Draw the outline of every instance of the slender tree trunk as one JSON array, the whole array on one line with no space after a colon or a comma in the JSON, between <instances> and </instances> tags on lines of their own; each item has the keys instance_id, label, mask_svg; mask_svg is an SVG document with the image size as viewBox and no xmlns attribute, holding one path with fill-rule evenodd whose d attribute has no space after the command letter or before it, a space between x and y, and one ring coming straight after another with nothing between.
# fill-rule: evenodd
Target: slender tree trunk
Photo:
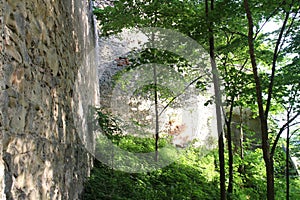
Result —
<instances>
[{"instance_id":1,"label":"slender tree trunk","mask_svg":"<svg viewBox=\"0 0 300 200\"><path fill-rule=\"evenodd\" d=\"M220 176L220 198L221 200L225 200L226 199L226 195L225 174L225 169L224 148L224 143L222 127L221 108L221 98L219 88L219 78L217 74L217 69L215 61L214 45L213 24L211 20L209 18L209 11L208 0L205 1L206 11L206 16L208 21L209 37L209 44L211 64L213 75L214 87L216 106L217 128L217 129L219 136L218 140L219 154ZM212 11L214 8L214 0L210 0L210 10Z\"/></svg>"},{"instance_id":2,"label":"slender tree trunk","mask_svg":"<svg viewBox=\"0 0 300 200\"><path fill-rule=\"evenodd\" d=\"M232 118L234 102L234 97L232 97L231 102L231 103L228 120L226 122L227 134L228 152L228 156L229 174L229 178L227 192L227 196L229 200L230 198L230 196L233 192L233 156L232 139L232 135L231 128Z\"/></svg>"},{"instance_id":3,"label":"slender tree trunk","mask_svg":"<svg viewBox=\"0 0 300 200\"><path fill-rule=\"evenodd\" d=\"M287 127L287 131L286 146L286 200L289 200L289 145L290 141L288 140L290 140L289 125ZM289 113L288 111L287 117L287 121L289 121Z\"/></svg>"},{"instance_id":4,"label":"slender tree trunk","mask_svg":"<svg viewBox=\"0 0 300 200\"><path fill-rule=\"evenodd\" d=\"M229 172L229 176L227 192L228 193L227 198L228 196L230 200L230 196L232 194L233 190L233 154L232 145L231 130L231 126L230 128L231 124L229 122L227 125L227 135L228 149L228 153L229 159L228 157Z\"/></svg>"},{"instance_id":5,"label":"slender tree trunk","mask_svg":"<svg viewBox=\"0 0 300 200\"><path fill-rule=\"evenodd\" d=\"M239 123L240 129L240 136L239 141L240 139L240 145L239 143L240 147L239 147L240 149L240 157L243 161L244 159L244 149L243 144L244 146L243 142L244 138L243 133L243 118L242 107L240 107L240 119ZM239 173L244 175L245 173L244 168L244 164L242 163L239 167Z\"/></svg>"},{"instance_id":6,"label":"slender tree trunk","mask_svg":"<svg viewBox=\"0 0 300 200\"><path fill-rule=\"evenodd\" d=\"M154 90L155 106L155 161L158 161L158 149L159 133L159 123L158 106L158 102L157 85L157 69L155 64L153 64L153 70L154 84L154 88L155 92Z\"/></svg>"},{"instance_id":7,"label":"slender tree trunk","mask_svg":"<svg viewBox=\"0 0 300 200\"><path fill-rule=\"evenodd\" d=\"M226 200L226 195L225 174L225 167L224 150L224 145L223 134L221 130L218 141L219 152L218 150L219 157L220 173L220 199L222 200Z\"/></svg>"},{"instance_id":8,"label":"slender tree trunk","mask_svg":"<svg viewBox=\"0 0 300 200\"><path fill-rule=\"evenodd\" d=\"M267 179L267 199L270 200L274 200L275 198L274 181L274 175L273 160L270 155L270 150L268 134L268 125L263 106L262 92L260 80L259 78L257 66L256 59L254 51L254 35L253 30L254 26L252 16L249 5L248 0L244 0L244 6L246 11L248 22L248 39L249 51L252 67L255 82L256 86L256 93L259 112L260 121L261 125L262 143L263 156L265 163Z\"/></svg>"},{"instance_id":9,"label":"slender tree trunk","mask_svg":"<svg viewBox=\"0 0 300 200\"><path fill-rule=\"evenodd\" d=\"M153 70L154 88L154 97L155 115L155 161L158 161L158 151L159 133L159 121L158 104L158 99L157 82L157 68L156 64L152 64ZM154 42L155 36L153 32L152 33L152 42Z\"/></svg>"},{"instance_id":10,"label":"slender tree trunk","mask_svg":"<svg viewBox=\"0 0 300 200\"><path fill-rule=\"evenodd\" d=\"M158 145L159 139L159 120L158 103L158 98L157 81L157 68L156 64L152 64L153 70L154 88L154 94L155 112L155 160L157 163L159 155L158 151L159 143ZM154 48L155 33L153 31L151 35L152 48ZM158 13L154 12L154 19L152 23L154 24L151 24L155 26L157 22L157 14ZM156 5L157 4L157 0L154 0L154 4ZM156 56L154 51L154 57Z\"/></svg>"}]
</instances>

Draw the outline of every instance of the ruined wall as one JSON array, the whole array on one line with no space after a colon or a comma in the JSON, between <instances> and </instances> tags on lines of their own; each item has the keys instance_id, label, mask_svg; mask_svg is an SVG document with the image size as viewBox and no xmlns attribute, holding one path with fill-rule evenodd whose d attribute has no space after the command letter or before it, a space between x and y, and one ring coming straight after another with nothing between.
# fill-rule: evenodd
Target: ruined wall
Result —
<instances>
[{"instance_id":1,"label":"ruined wall","mask_svg":"<svg viewBox=\"0 0 300 200\"><path fill-rule=\"evenodd\" d=\"M82 139L89 147L92 140L87 128L88 120L87 115L90 107L97 103L97 72L95 67L96 57L93 51L97 42L89 2L81 0L61 0L57 1L51 0L1 0L0 10L1 26L1 42L0 48L1 52L0 75L0 199L79 199L83 182L88 175L91 165L91 157L82 143Z\"/></svg>"}]
</instances>

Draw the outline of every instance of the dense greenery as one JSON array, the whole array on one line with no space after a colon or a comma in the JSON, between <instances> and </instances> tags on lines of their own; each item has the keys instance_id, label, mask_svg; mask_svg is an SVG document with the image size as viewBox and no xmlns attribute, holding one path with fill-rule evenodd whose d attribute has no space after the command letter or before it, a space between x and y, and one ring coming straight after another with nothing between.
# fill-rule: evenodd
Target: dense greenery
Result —
<instances>
[{"instance_id":1,"label":"dense greenery","mask_svg":"<svg viewBox=\"0 0 300 200\"><path fill-rule=\"evenodd\" d=\"M210 152L204 156L206 150L190 147L180 159L168 166L154 172L133 174L114 170L96 160L91 176L86 184L84 196L85 200L111 199L116 200L136 199L153 200L160 200L171 199L178 200L191 199L202 200L219 199L217 152L216 150ZM231 199L263 199L266 193L265 186L265 174L261 150L257 149L256 151L249 151L245 152L245 157L242 161L237 155L235 158L236 162L234 166L235 171L234 178L234 183L235 189ZM143 149L143 151L153 151L153 147L154 139L143 139L123 136L120 140L121 145L123 149L139 152ZM284 173L284 155L279 147L276 165L276 195L279 199L283 199L285 194ZM300 194L300 178L294 178L291 182L291 199L297 199ZM243 172L237 172L240 165L246 166Z\"/></svg>"},{"instance_id":2,"label":"dense greenery","mask_svg":"<svg viewBox=\"0 0 300 200\"><path fill-rule=\"evenodd\" d=\"M214 167L212 164L214 160L214 155L207 155L201 162L197 157L197 152L189 152L187 156L164 168L150 173L138 174L132 174L113 170L101 163L97 162L87 185L84 199L134 199L138 200L143 199L147 200L158 199L217 199L218 195L217 180L217 172L214 171ZM134 145L130 145L128 150L132 151L133 146L138 149L141 148L145 148L144 146ZM126 139L131 144L133 143L132 139ZM150 141L153 145L154 140Z\"/></svg>"},{"instance_id":3,"label":"dense greenery","mask_svg":"<svg viewBox=\"0 0 300 200\"><path fill-rule=\"evenodd\" d=\"M289 0L279 1L275 0L251 1L205 0L201 1L163 0L137 1L119 0L114 2L114 6L103 9L95 8L95 13L99 21L101 37L106 37L122 31L125 28L156 27L171 29L184 34L203 46L210 53L212 69L218 68L223 94L222 108L224 112L225 126L223 130L225 137L219 137L218 150L213 150L205 156L201 148L190 147L186 152L185 156L165 168L146 174L128 174L112 170L98 163L87 187L86 197L93 199L217 199L266 199L270 200L279 199L299 199L300 186L298 178L293 177L296 171L291 171L290 155L299 157L300 75L300 53L299 49L300 39L300 13L299 0ZM197 81L190 71L190 63L179 56L172 53L150 48L140 52L138 56L131 60L131 65L115 76L116 80L120 78L122 74L140 66L141 64L154 62L166 65L183 74L187 81L195 85L199 93L205 88L206 80ZM103 125L103 130L108 131L107 137L124 149L136 152L158 150L152 145L159 139L147 138L143 139L121 134L115 123ZM254 113L252 117L260 120L260 130L254 133L249 128L242 119L238 124L233 122L234 109L249 110ZM153 83L141 88L143 93L152 95L143 98L158 101L154 97L169 100L177 96L165 87ZM242 135L239 146L233 140L234 135L232 129L239 128ZM160 139L161 144L166 145L169 141L169 137ZM249 138L254 139L260 148L254 147ZM100 115L100 122L106 119L106 115ZM266 24L271 24L273 28L266 28ZM110 192L106 192L106 186L110 186ZM212 98L208 103L215 103ZM283 139L284 132L288 138ZM112 197L113 193L118 196Z\"/></svg>"},{"instance_id":4,"label":"dense greenery","mask_svg":"<svg viewBox=\"0 0 300 200\"><path fill-rule=\"evenodd\" d=\"M208 150L203 147L193 147L191 144L177 161L161 169L152 172L144 173L128 173L115 170L100 162L95 159L95 165L90 177L86 184L83 199L88 200L109 199L118 200L135 199L156 200L172 199L176 200L189 199L219 199L219 172L217 150ZM237 155L235 155L234 173L234 191L231 195L231 199L261 199L266 195L265 184L265 174L261 148L255 150L245 150L243 160ZM152 152L154 149L154 138L142 138L126 135L114 134L118 128L113 117L98 110L99 118L99 124L106 134L107 137L121 148L130 152ZM280 146L276 150L275 166L276 180L276 195L279 199L283 199L285 194L284 173L285 175L284 166L285 155ZM297 199L300 194L300 177L294 177L291 182L291 199ZM161 143L162 146L170 141L165 138ZM245 146L250 145L246 143Z\"/></svg>"}]
</instances>

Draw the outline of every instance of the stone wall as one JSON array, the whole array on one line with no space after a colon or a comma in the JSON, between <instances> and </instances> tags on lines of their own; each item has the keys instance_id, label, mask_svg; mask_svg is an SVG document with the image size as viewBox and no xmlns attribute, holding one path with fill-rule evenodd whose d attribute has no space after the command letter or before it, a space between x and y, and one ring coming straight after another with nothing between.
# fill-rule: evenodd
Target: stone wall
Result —
<instances>
[{"instance_id":1,"label":"stone wall","mask_svg":"<svg viewBox=\"0 0 300 200\"><path fill-rule=\"evenodd\" d=\"M144 64L130 69L130 65L137 61L140 53L144 49L148 39L146 35L140 31L129 29L124 29L121 33L107 37L100 38L99 42L100 50L100 64L98 69L100 92L100 105L103 110L110 113L118 118L119 126L124 134L134 134L135 136L152 137L151 134L154 134L155 124L154 101L149 100L149 96L145 97L138 90L153 81L152 70ZM200 96L198 92L193 86L186 88L187 84L181 75L174 70L159 66L158 72L158 84L164 86L172 91L176 94L183 92L185 94L180 96L177 104L170 104L166 110L160 115L159 124L161 135L172 135L172 143L178 147L185 147L194 139L199 139L198 145L204 145L208 148L214 147L217 140L217 136L214 105L203 106L210 97L210 92L203 92ZM159 99L158 102L158 111L161 112L167 103ZM137 122L143 125L142 129L133 122ZM161 74L168 75L169 78L163 79ZM175 81L175 77L182 78ZM123 60L128 59L128 64ZM210 138L212 142L206 142ZM184 85L184 90L181 85Z\"/></svg>"},{"instance_id":2,"label":"stone wall","mask_svg":"<svg viewBox=\"0 0 300 200\"><path fill-rule=\"evenodd\" d=\"M95 65L96 57L94 51L97 45L95 28L90 6L88 0L62 0L58 1L50 0L1 0L1 42L0 48L1 52L0 75L0 199L72 199L80 199L80 194L83 188L83 182L88 175L92 163L92 159L83 142L92 148L93 134L88 134L88 109L97 103L97 73Z\"/></svg>"}]
</instances>

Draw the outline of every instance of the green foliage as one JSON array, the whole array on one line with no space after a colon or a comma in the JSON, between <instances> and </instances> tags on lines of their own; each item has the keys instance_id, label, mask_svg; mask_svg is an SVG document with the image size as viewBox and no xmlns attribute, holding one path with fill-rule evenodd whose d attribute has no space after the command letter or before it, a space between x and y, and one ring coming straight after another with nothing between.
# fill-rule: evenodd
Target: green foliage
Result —
<instances>
[{"instance_id":1,"label":"green foliage","mask_svg":"<svg viewBox=\"0 0 300 200\"><path fill-rule=\"evenodd\" d=\"M87 184L83 199L89 200L108 199L134 199L138 200L143 199L147 200L158 199L179 199L177 200L186 199L218 199L218 194L216 186L217 182L209 182L195 168L177 163L175 163L163 169L146 174L130 174L118 171L114 171L109 169L100 163L97 163L93 171L89 181Z\"/></svg>"},{"instance_id":2,"label":"green foliage","mask_svg":"<svg viewBox=\"0 0 300 200\"><path fill-rule=\"evenodd\" d=\"M99 161L95 161L95 166L89 179L85 186L84 199L89 200L108 199L137 200L141 199L148 200L157 200L172 199L176 200L189 199L208 199L219 199L218 184L219 173L218 175L217 152L214 150L208 153L205 149L190 147L180 159L168 166L154 172L137 174L118 171L113 170ZM235 174L234 175L234 192L231 196L231 199L263 199L266 193L265 186L265 172L261 149L256 149L255 151L251 150L246 151L243 159L236 155L234 167ZM129 137L120 142L123 149L135 152L154 151L149 143L148 139L139 139L137 143ZM276 195L280 200L285 194L285 189L284 180L281 175L276 178ZM297 199L300 190L300 180L296 178L291 180L291 199ZM282 160L284 155L278 148L279 157L275 160ZM276 171L281 174L283 171Z\"/></svg>"},{"instance_id":3,"label":"green foliage","mask_svg":"<svg viewBox=\"0 0 300 200\"><path fill-rule=\"evenodd\" d=\"M203 36L198 34L204 32L199 30L206 28L202 26L198 26L199 21L204 22L204 18L199 18L199 9L201 9L201 4L198 4L192 1L184 1L176 0L172 1L166 0L159 0L149 1L139 0L133 1L123 0L119 0L114 2L114 7L107 7L103 10L95 8L94 12L98 19L102 28L101 29L102 36L106 36L120 32L123 28L138 27L153 27L169 28L174 29L181 30L182 33L187 33L194 38Z\"/></svg>"},{"instance_id":4,"label":"green foliage","mask_svg":"<svg viewBox=\"0 0 300 200\"><path fill-rule=\"evenodd\" d=\"M219 199L218 184L219 180L217 150L208 150L202 147L195 147L191 146L185 150L181 157L175 162L161 169L152 172L144 173L128 173L114 170L100 162L96 160L95 166L89 179L86 183L83 199L87 200L110 199L115 199L126 200L133 199L157 200L172 199L176 200L189 199ZM243 159L239 156L235 154L234 172L234 191L231 195L231 199L262 199L266 195L265 184L265 172L261 149L251 150L246 148ZM137 153L154 152L154 138L140 138L129 135L122 135L119 131L116 119L98 109L99 123L102 129L114 144L127 151ZM285 155L281 148L277 147L275 157L275 165L277 197L284 197L284 165ZM291 179L291 197L292 199L299 195L300 183L299 179ZM160 147L164 146L168 143L167 139L160 140Z\"/></svg>"},{"instance_id":5,"label":"green foliage","mask_svg":"<svg viewBox=\"0 0 300 200\"><path fill-rule=\"evenodd\" d=\"M292 156L295 156L299 158L300 160L300 136L299 132L300 128L299 130L300 127L297 127L299 128L295 130L295 132L296 134L298 130L298 134L293 135L293 137L291 137L290 145L291 145L290 147Z\"/></svg>"},{"instance_id":6,"label":"green foliage","mask_svg":"<svg viewBox=\"0 0 300 200\"><path fill-rule=\"evenodd\" d=\"M255 86L248 56L247 31L247 21L242 1L215 1L215 10L209 14L208 19L205 15L204 1L161 0L147 1L139 0L135 1L119 0L114 2L114 7L108 7L103 10L96 8L94 12L99 20L101 28L101 36L108 36L122 31L123 28L142 27L161 27L177 30L191 37L207 48L208 44L208 22L213 22L217 62L223 82L224 93L226 97L226 106L239 106L249 108L253 111L257 111ZM218 199L218 168L216 151L202 158L202 149L190 148L184 157L171 165L158 171L146 174L129 174L113 171L100 163L98 163L88 184L86 194L86 199ZM270 111L271 117L290 107L292 113L299 113L300 109L299 92L300 69L299 48L300 44L299 25L299 14L296 20L288 19L288 28L284 33L284 38L281 51L277 52L276 69ZM267 33L260 31L262 24L268 20L282 23L286 11L290 10L291 15L297 16L299 7L291 0L282 1L270 0L252 0L249 5L254 19L255 45L255 53L259 68L259 74L262 88L263 102L265 104L271 76L270 70L273 64L274 50L280 29ZM264 162L261 149L254 150L248 142L245 146L244 158L234 155L234 191L230 199L264 199L266 195L265 183L266 179ZM187 70L190 66L185 60L169 52L146 49L131 61L133 64L115 76L116 80L124 73L142 64L149 63L156 63L171 66L175 71L185 74L192 74ZM104 115L102 121L104 130L109 133L107 137L124 149L133 152L153 152L153 138L137 138L120 134L116 119L109 122ZM284 170L284 154L279 144L274 157L275 185L277 199L284 199L285 195ZM154 88L160 92L160 98L167 99L176 95L161 85L155 86L148 84L135 93L153 94ZM291 184L291 199L299 199L300 183L299 179L292 179ZM268 119L268 124L271 132L276 134L278 126ZM200 80L196 82L196 88L205 89L205 81ZM168 144L168 140L162 140L162 145ZM271 142L275 138L270 134ZM206 103L212 103L212 99Z\"/></svg>"},{"instance_id":7,"label":"green foliage","mask_svg":"<svg viewBox=\"0 0 300 200\"><path fill-rule=\"evenodd\" d=\"M149 173L141 173L137 174L131 173L127 173L120 171L116 171L96 160L95 165L91 175L85 186L85 190L83 199L89 200L108 199L118 199L122 200L129 199L143 199L148 200L157 199L205 199L218 198L218 188L216 187L218 174L214 171L214 156L210 154L201 159L203 152L200 148L191 148L186 150L183 157L166 167ZM115 118L98 109L99 121L100 127L113 143L117 145L121 148L127 151L137 153L154 152L154 138L140 138L129 135L124 135L120 134ZM160 147L166 146L168 140L162 138L159 143ZM104 142L99 139L99 143ZM142 165L145 163L138 163Z\"/></svg>"}]
</instances>

